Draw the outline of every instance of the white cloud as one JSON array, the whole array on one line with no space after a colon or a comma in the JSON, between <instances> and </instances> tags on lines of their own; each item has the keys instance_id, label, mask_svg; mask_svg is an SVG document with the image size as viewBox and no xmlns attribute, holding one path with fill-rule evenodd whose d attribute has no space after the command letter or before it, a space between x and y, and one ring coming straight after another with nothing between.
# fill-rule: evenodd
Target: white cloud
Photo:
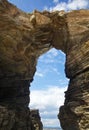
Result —
<instances>
[{"instance_id":1,"label":"white cloud","mask_svg":"<svg viewBox=\"0 0 89 130\"><path fill-rule=\"evenodd\" d=\"M48 119L42 119L42 122L44 122L44 126L49 126L47 127L53 126L54 127L59 126L60 128L60 125L59 120L55 119L50 119L52 120Z\"/></svg>"},{"instance_id":2,"label":"white cloud","mask_svg":"<svg viewBox=\"0 0 89 130\"><path fill-rule=\"evenodd\" d=\"M63 64L65 59L64 58L64 53L60 51L55 49L56 48L52 48L52 49L47 52L47 53L43 55L39 58L39 62L47 64L56 63L54 64L58 63L62 63Z\"/></svg>"},{"instance_id":3,"label":"white cloud","mask_svg":"<svg viewBox=\"0 0 89 130\"><path fill-rule=\"evenodd\" d=\"M42 77L44 77L44 74L40 72L36 71L35 76Z\"/></svg>"},{"instance_id":4,"label":"white cloud","mask_svg":"<svg viewBox=\"0 0 89 130\"><path fill-rule=\"evenodd\" d=\"M59 51L54 48L53 48L46 53L47 54L42 55L39 59L40 61L48 64L48 63L52 63L55 62L55 57L57 57L59 53Z\"/></svg>"},{"instance_id":5,"label":"white cloud","mask_svg":"<svg viewBox=\"0 0 89 130\"><path fill-rule=\"evenodd\" d=\"M81 0L83 1L79 0L69 0L67 7L68 10L72 10L81 9L85 8L84 9L88 7L89 3L89 0Z\"/></svg>"},{"instance_id":6,"label":"white cloud","mask_svg":"<svg viewBox=\"0 0 89 130\"><path fill-rule=\"evenodd\" d=\"M46 9L51 11L60 10L58 11L63 10L67 11L72 10L83 9L87 9L88 8L89 10L89 0L81 0L83 1L79 0L68 0L68 2L58 2L58 0L53 0L53 3L58 3L52 7L48 8L46 5Z\"/></svg>"},{"instance_id":7,"label":"white cloud","mask_svg":"<svg viewBox=\"0 0 89 130\"><path fill-rule=\"evenodd\" d=\"M53 0L54 3L58 3L60 1L58 0Z\"/></svg>"},{"instance_id":8,"label":"white cloud","mask_svg":"<svg viewBox=\"0 0 89 130\"><path fill-rule=\"evenodd\" d=\"M56 57L54 56L58 56L58 50L55 49L55 48L51 48L53 49L49 50L47 54L49 55L50 53L50 55Z\"/></svg>"},{"instance_id":9,"label":"white cloud","mask_svg":"<svg viewBox=\"0 0 89 130\"><path fill-rule=\"evenodd\" d=\"M57 76L61 76L61 74L58 69L58 68L52 65L45 65L44 69L40 68L42 67L40 66L39 65L35 74L35 76L40 78L44 78L48 76L50 75L48 74L53 74Z\"/></svg>"},{"instance_id":10,"label":"white cloud","mask_svg":"<svg viewBox=\"0 0 89 130\"><path fill-rule=\"evenodd\" d=\"M49 10L47 6L44 6L43 10Z\"/></svg>"},{"instance_id":11,"label":"white cloud","mask_svg":"<svg viewBox=\"0 0 89 130\"><path fill-rule=\"evenodd\" d=\"M44 78L48 76L50 75L48 74L54 74L56 76L60 76L60 70L61 72L60 67L63 66L64 66L65 62L65 54L62 52L53 48L54 49L52 49L43 55L38 59L37 70L35 74L36 77L39 77Z\"/></svg>"},{"instance_id":12,"label":"white cloud","mask_svg":"<svg viewBox=\"0 0 89 130\"><path fill-rule=\"evenodd\" d=\"M67 6L67 3L63 2L59 2L61 3L57 3L57 5L53 7L49 7L51 8L49 10L51 11L60 10L58 11L62 10L66 10Z\"/></svg>"},{"instance_id":13,"label":"white cloud","mask_svg":"<svg viewBox=\"0 0 89 130\"><path fill-rule=\"evenodd\" d=\"M59 82L60 85L63 86L67 85L69 81L69 79L67 78L65 79L64 77L64 79L60 77Z\"/></svg>"},{"instance_id":14,"label":"white cloud","mask_svg":"<svg viewBox=\"0 0 89 130\"><path fill-rule=\"evenodd\" d=\"M59 108L62 104L63 106L64 100L64 91L66 91L66 87L62 88L61 88L57 86L51 86L49 87L44 90L35 90L31 91L30 100L31 100L30 104L30 108L37 109L41 110L40 111L40 112L42 119L44 125L49 126L51 124L53 126L58 125L57 121L58 123L57 115L59 111Z\"/></svg>"},{"instance_id":15,"label":"white cloud","mask_svg":"<svg viewBox=\"0 0 89 130\"><path fill-rule=\"evenodd\" d=\"M52 72L54 72L58 75L62 75L61 74L58 70L57 68L52 68Z\"/></svg>"}]
</instances>

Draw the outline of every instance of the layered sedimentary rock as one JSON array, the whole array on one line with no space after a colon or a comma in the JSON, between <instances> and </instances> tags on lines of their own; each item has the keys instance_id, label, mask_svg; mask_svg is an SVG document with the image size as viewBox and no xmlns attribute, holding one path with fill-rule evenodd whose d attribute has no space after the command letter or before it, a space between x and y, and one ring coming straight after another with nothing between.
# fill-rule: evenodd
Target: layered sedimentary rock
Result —
<instances>
[{"instance_id":1,"label":"layered sedimentary rock","mask_svg":"<svg viewBox=\"0 0 89 130\"><path fill-rule=\"evenodd\" d=\"M0 105L0 130L31 130L32 125L30 117L30 112L28 108L25 108L25 109L22 107L17 105L9 104L10 103L6 104L4 101L2 106L1 102Z\"/></svg>"},{"instance_id":2,"label":"layered sedimentary rock","mask_svg":"<svg viewBox=\"0 0 89 130\"><path fill-rule=\"evenodd\" d=\"M60 109L59 119L61 120L61 124L64 130L88 130L89 128L89 11L87 10L81 10L79 11L74 11L67 14L66 13L67 18L67 22L69 33L69 39L67 45L66 62L66 66L65 71L68 78L70 79L68 88L66 92L65 93L65 100L64 107L63 105Z\"/></svg>"},{"instance_id":3,"label":"layered sedimentary rock","mask_svg":"<svg viewBox=\"0 0 89 130\"><path fill-rule=\"evenodd\" d=\"M0 3L0 130L30 130L34 129L32 122L31 113L28 107L29 101L30 103L29 96L30 95L29 88L30 84L33 80L34 73L36 72L36 68L37 60L39 56L47 51L51 48L54 47L59 50L62 50L66 55L66 59L65 70L66 76L70 79L68 88L65 94L65 101L64 106L61 107L58 117L60 119L63 130L89 130L89 99L88 101L89 93L89 87L88 89L89 83L89 10L82 10L74 11L67 13L58 11L50 13L46 11L42 12L34 11L33 13L29 14L23 12L5 0L1 0ZM40 117L38 123L40 127ZM40 130L43 128L39 127Z\"/></svg>"},{"instance_id":4,"label":"layered sedimentary rock","mask_svg":"<svg viewBox=\"0 0 89 130\"><path fill-rule=\"evenodd\" d=\"M32 126L31 129L34 130L42 130L43 128L43 127L40 116L39 115L39 110L35 109L31 110L30 111L30 116L32 124L30 125Z\"/></svg>"}]
</instances>

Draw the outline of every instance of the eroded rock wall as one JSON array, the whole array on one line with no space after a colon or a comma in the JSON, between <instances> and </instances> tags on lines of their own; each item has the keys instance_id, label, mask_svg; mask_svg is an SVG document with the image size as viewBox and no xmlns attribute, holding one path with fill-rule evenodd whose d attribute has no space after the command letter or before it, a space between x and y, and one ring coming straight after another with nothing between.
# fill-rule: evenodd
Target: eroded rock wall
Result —
<instances>
[{"instance_id":1,"label":"eroded rock wall","mask_svg":"<svg viewBox=\"0 0 89 130\"><path fill-rule=\"evenodd\" d=\"M41 119L39 115L40 115L39 112L39 110L35 109L31 109L30 112L30 116L32 124L31 127L32 125L31 129L34 130L42 130L43 129L43 125L41 121Z\"/></svg>"},{"instance_id":2,"label":"eroded rock wall","mask_svg":"<svg viewBox=\"0 0 89 130\"><path fill-rule=\"evenodd\" d=\"M65 93L65 100L64 107L63 105L60 109L59 119L60 119L63 130L88 130L89 128L89 11L87 10L82 10L78 11L74 11L67 14L67 19L69 34L69 38L67 46L66 61L66 66L65 71L68 78L70 79L68 88L66 92Z\"/></svg>"},{"instance_id":3,"label":"eroded rock wall","mask_svg":"<svg viewBox=\"0 0 89 130\"><path fill-rule=\"evenodd\" d=\"M32 125L30 117L30 111L28 107L30 101L29 97L30 93L30 82L32 82L33 78L33 76L36 70L36 66L37 58L39 54L45 51L50 48L48 48L46 50L46 46L42 48L38 42L37 47L34 43L34 39L33 35L34 29L33 24L31 24L30 19L31 14L27 15L27 14L21 11L14 6L10 4L5 0L1 0L0 3L0 130L32 130Z\"/></svg>"},{"instance_id":4,"label":"eroded rock wall","mask_svg":"<svg viewBox=\"0 0 89 130\"><path fill-rule=\"evenodd\" d=\"M60 112L58 116L61 122L61 125L64 130L89 130L89 99L88 101L89 91L88 87L89 83L89 11L87 10L71 11L73 12L66 13L62 11L60 12L58 11L50 13L46 11L42 12L35 11L31 14L27 14L18 9L14 6L5 0L1 0L0 3L0 130L32 130L32 122L30 110L28 109L28 105L30 101L29 96L30 92L29 88L30 84L33 80L34 72L35 74L36 68L37 60L39 56L47 51L51 48L54 47L63 51L66 55L66 59L65 70L66 76L70 79L68 89L65 93L65 101L64 106L60 107Z\"/></svg>"}]
</instances>

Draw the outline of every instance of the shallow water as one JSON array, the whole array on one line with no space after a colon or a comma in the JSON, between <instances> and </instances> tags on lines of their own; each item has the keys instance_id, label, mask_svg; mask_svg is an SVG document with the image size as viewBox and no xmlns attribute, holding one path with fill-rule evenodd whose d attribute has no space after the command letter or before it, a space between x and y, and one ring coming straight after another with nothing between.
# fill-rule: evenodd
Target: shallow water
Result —
<instances>
[{"instance_id":1,"label":"shallow water","mask_svg":"<svg viewBox=\"0 0 89 130\"><path fill-rule=\"evenodd\" d=\"M54 128L50 127L46 127L42 129L45 130L63 130L60 128Z\"/></svg>"}]
</instances>

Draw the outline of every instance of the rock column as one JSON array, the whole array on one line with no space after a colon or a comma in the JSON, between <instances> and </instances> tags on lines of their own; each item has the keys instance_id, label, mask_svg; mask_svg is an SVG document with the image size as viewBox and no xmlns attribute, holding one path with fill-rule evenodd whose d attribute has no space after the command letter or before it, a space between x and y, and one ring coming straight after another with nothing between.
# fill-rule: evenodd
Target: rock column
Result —
<instances>
[{"instance_id":1,"label":"rock column","mask_svg":"<svg viewBox=\"0 0 89 130\"><path fill-rule=\"evenodd\" d=\"M88 29L89 21L89 11L79 10L81 11L75 11L68 14L67 13L67 18L69 33L69 38L67 46L66 59L66 64L65 68L66 76L70 79L68 88L66 92L65 93L65 98L64 107L63 105L60 109L60 112L58 116L61 122L61 127L62 125L63 130L88 130L89 128L89 27Z\"/></svg>"}]
</instances>

